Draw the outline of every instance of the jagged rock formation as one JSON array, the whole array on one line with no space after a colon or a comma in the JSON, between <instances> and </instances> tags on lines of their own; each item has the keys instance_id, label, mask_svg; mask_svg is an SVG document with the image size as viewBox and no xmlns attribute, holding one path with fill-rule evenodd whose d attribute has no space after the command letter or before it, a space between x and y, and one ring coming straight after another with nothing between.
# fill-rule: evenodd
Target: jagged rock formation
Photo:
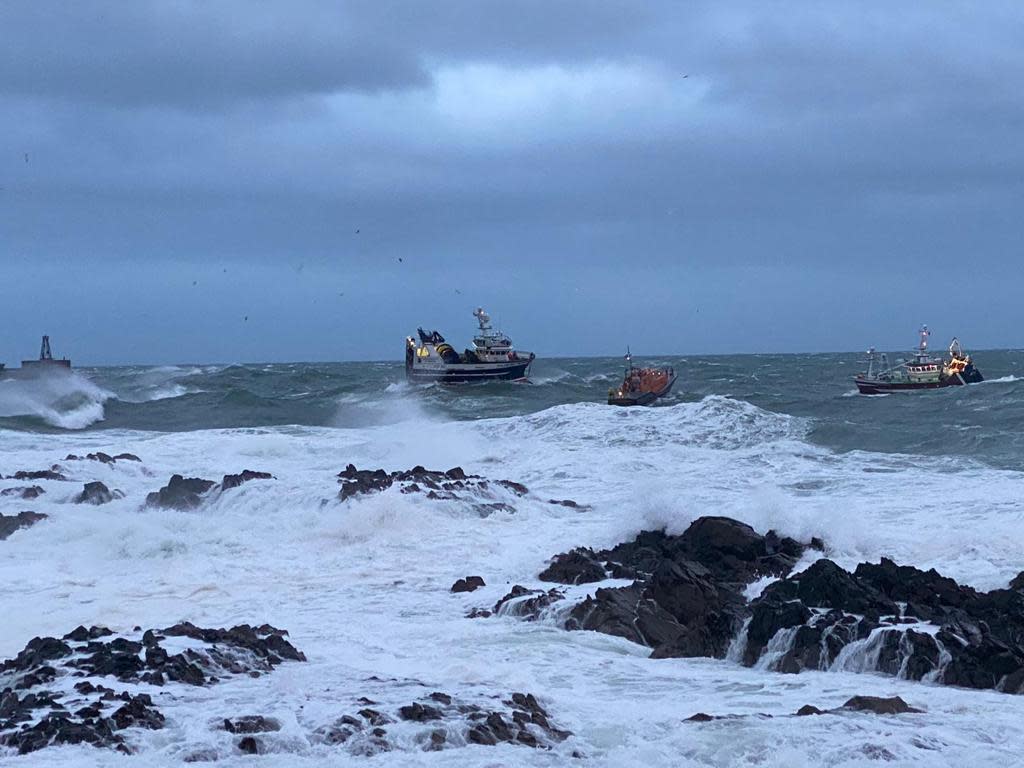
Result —
<instances>
[{"instance_id":1,"label":"jagged rock formation","mask_svg":"<svg viewBox=\"0 0 1024 768\"><path fill-rule=\"evenodd\" d=\"M467 491L477 498L493 498L491 491L493 486L509 492L515 497L526 496L529 492L525 485L509 480L489 480L477 475L467 475L459 466L446 471L428 470L419 465L409 470L388 473L384 469L370 470L360 470L350 463L337 477L341 488L338 497L343 501L355 496L381 492L397 485L403 494L424 493L427 498L441 500L465 500ZM483 517L495 512L515 512L514 508L509 504L499 501L476 503L477 510Z\"/></svg>"},{"instance_id":2,"label":"jagged rock formation","mask_svg":"<svg viewBox=\"0 0 1024 768\"><path fill-rule=\"evenodd\" d=\"M247 469L238 474L226 474L220 484L201 478L185 478L179 474L173 475L166 486L155 492L148 494L146 498L146 505L186 511L197 508L211 492L230 490L252 480L274 479L271 474Z\"/></svg>"},{"instance_id":3,"label":"jagged rock formation","mask_svg":"<svg viewBox=\"0 0 1024 768\"><path fill-rule=\"evenodd\" d=\"M819 560L806 570L769 586L751 605L751 617L741 641L743 663L794 674L805 669L840 669L881 672L912 680L925 680L971 688L990 688L1011 693L1024 693L1024 590L1011 588L980 593L932 570L924 571L883 558L878 564L862 563L851 574L828 560Z\"/></svg>"},{"instance_id":4,"label":"jagged rock formation","mask_svg":"<svg viewBox=\"0 0 1024 768\"><path fill-rule=\"evenodd\" d=\"M610 577L634 579L627 587L601 587L581 602L558 609L567 629L600 631L651 647L653 656L729 656L749 666L794 673L810 668L879 672L903 678L1024 694L1024 572L1015 578L1009 588L980 593L936 572L898 565L887 558L876 564L862 563L850 574L829 559L819 559L799 574L790 574L796 562L810 550L823 548L819 540L803 544L770 531L762 536L745 524L724 517L702 517L678 537L647 530L631 541L601 552L581 547L554 557L539 579L569 585L598 583ZM564 593L516 586L492 608L475 608L469 616L512 615L532 621L564 599ZM744 595L745 586L764 576L780 577L749 604Z\"/></svg>"},{"instance_id":5,"label":"jagged rock formation","mask_svg":"<svg viewBox=\"0 0 1024 768\"><path fill-rule=\"evenodd\" d=\"M354 714L347 714L313 732L313 740L322 744L343 745L350 754L370 755L395 749L389 738L388 726L396 722L410 723L422 726L414 739L423 751L437 751L462 747L471 744L490 746L504 743L534 748L549 748L569 737L571 733L555 726L548 713L531 693L514 693L499 706L492 704L486 706L462 700L441 692L434 692L421 701L399 707L390 713L366 706ZM364 698L365 703L377 706L374 702Z\"/></svg>"},{"instance_id":6,"label":"jagged rock formation","mask_svg":"<svg viewBox=\"0 0 1024 768\"><path fill-rule=\"evenodd\" d=\"M160 630L147 630L138 637L117 636L105 627L79 627L61 638L36 637L14 658L0 663L0 745L23 754L53 745L82 743L131 751L122 731L129 728L162 729L166 720L149 694L115 690L104 685L111 677L124 684L146 683L162 687L176 684L205 686L235 675L259 676L286 661L305 661L305 657L285 637L287 633L267 625L256 627L241 625L228 629L204 629L185 622ZM175 653L163 644L171 637L186 637L193 641L187 648ZM69 678L78 681L71 687L64 682Z\"/></svg>"}]
</instances>

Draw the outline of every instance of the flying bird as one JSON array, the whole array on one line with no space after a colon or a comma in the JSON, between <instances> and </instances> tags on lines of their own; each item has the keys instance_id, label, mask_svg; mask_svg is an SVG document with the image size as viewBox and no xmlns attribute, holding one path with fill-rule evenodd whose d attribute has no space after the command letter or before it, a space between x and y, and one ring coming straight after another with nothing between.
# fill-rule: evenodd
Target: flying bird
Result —
<instances>
[{"instance_id":1,"label":"flying bird","mask_svg":"<svg viewBox=\"0 0 1024 768\"><path fill-rule=\"evenodd\" d=\"M29 162L29 153L25 152L27 153L24 153L24 162L27 163Z\"/></svg>"},{"instance_id":2,"label":"flying bird","mask_svg":"<svg viewBox=\"0 0 1024 768\"><path fill-rule=\"evenodd\" d=\"M398 257L398 262L400 263L404 262L403 261L402 257Z\"/></svg>"},{"instance_id":3,"label":"flying bird","mask_svg":"<svg viewBox=\"0 0 1024 768\"><path fill-rule=\"evenodd\" d=\"M357 234L361 233L360 232L360 229L356 229L355 232Z\"/></svg>"}]
</instances>

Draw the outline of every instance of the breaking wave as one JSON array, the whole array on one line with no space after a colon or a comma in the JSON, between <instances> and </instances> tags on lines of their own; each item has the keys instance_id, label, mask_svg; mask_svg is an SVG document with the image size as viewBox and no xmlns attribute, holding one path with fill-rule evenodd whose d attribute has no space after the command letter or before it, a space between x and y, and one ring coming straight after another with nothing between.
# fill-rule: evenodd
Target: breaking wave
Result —
<instances>
[{"instance_id":1,"label":"breaking wave","mask_svg":"<svg viewBox=\"0 0 1024 768\"><path fill-rule=\"evenodd\" d=\"M101 388L80 374L74 373L27 378L10 378L0 379L0 421L9 422L11 426L28 425L41 422L51 427L70 430L80 430L103 420L105 416L104 404L115 395Z\"/></svg>"}]
</instances>

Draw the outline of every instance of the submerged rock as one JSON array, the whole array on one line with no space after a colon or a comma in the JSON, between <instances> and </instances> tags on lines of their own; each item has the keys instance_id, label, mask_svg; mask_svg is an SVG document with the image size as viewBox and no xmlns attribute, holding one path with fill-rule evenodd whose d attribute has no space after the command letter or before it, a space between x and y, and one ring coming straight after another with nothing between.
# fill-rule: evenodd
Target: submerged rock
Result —
<instances>
[{"instance_id":1,"label":"submerged rock","mask_svg":"<svg viewBox=\"0 0 1024 768\"><path fill-rule=\"evenodd\" d=\"M340 486L339 498L343 501L355 496L381 492L397 485L401 493L422 493L429 498L437 500L456 500L464 498L465 492L471 492L477 497L491 495L489 488L493 485L502 488L517 496L528 495L528 490L524 485L508 480L492 481L477 475L469 475L459 466L446 471L430 470L417 466L409 470L388 473L383 469L361 470L350 464L337 475ZM515 511L510 505L502 503L477 505L482 517L497 511Z\"/></svg>"},{"instance_id":2,"label":"submerged rock","mask_svg":"<svg viewBox=\"0 0 1024 768\"><path fill-rule=\"evenodd\" d=\"M226 718L223 722L224 729L229 732L235 734L245 734L269 732L275 732L281 730L281 723L277 719L258 715L249 715L232 718Z\"/></svg>"},{"instance_id":3,"label":"submerged rock","mask_svg":"<svg viewBox=\"0 0 1024 768\"><path fill-rule=\"evenodd\" d=\"M435 691L426 697L430 702L418 701L398 707L389 715L383 711L364 709L359 711L358 716L344 715L313 731L312 740L321 744L341 746L352 755L367 755L404 747L403 743L393 743L388 740L388 730L381 727L400 719L406 728L421 726L418 733L414 731L413 740L423 751L436 751L460 748L469 744L491 746L506 744L537 748L549 748L571 736L570 732L553 725L549 714L532 694L516 692L496 706L491 696L480 703L460 699L445 693Z\"/></svg>"},{"instance_id":4,"label":"submerged rock","mask_svg":"<svg viewBox=\"0 0 1024 768\"><path fill-rule=\"evenodd\" d=\"M12 477L17 480L47 480L66 481L68 478L54 468L49 470L31 471L18 471Z\"/></svg>"},{"instance_id":5,"label":"submerged rock","mask_svg":"<svg viewBox=\"0 0 1024 768\"><path fill-rule=\"evenodd\" d=\"M872 712L876 714L891 714L920 713L924 711L911 707L899 696L885 698L872 696L854 696L843 705L841 709Z\"/></svg>"},{"instance_id":6,"label":"submerged rock","mask_svg":"<svg viewBox=\"0 0 1024 768\"><path fill-rule=\"evenodd\" d=\"M17 496L24 500L33 500L46 492L41 486L34 485L32 486L27 486L7 488L0 491L0 496Z\"/></svg>"},{"instance_id":7,"label":"submerged rock","mask_svg":"<svg viewBox=\"0 0 1024 768\"><path fill-rule=\"evenodd\" d=\"M269 473L245 469L241 473L224 475L220 486L222 490L227 490L235 488L246 482L253 480L262 480L273 479L273 475Z\"/></svg>"},{"instance_id":8,"label":"submerged rock","mask_svg":"<svg viewBox=\"0 0 1024 768\"><path fill-rule=\"evenodd\" d=\"M86 460L95 461L106 464L114 464L118 461L125 461L142 462L139 457L130 453L123 453L112 456L104 452L99 451L94 453L90 453L84 456L79 456L74 454L70 454L65 457L64 461L81 461Z\"/></svg>"},{"instance_id":9,"label":"submerged rock","mask_svg":"<svg viewBox=\"0 0 1024 768\"><path fill-rule=\"evenodd\" d=\"M0 540L6 539L16 531L30 526L41 520L46 519L47 515L42 513L37 513L29 511L24 511L14 515L6 515L0 514Z\"/></svg>"},{"instance_id":10,"label":"submerged rock","mask_svg":"<svg viewBox=\"0 0 1024 768\"><path fill-rule=\"evenodd\" d=\"M105 484L99 481L95 481L84 484L83 490L75 499L75 503L81 504L86 503L97 505L105 504L117 498L124 497L120 491L116 491L111 492Z\"/></svg>"}]
</instances>

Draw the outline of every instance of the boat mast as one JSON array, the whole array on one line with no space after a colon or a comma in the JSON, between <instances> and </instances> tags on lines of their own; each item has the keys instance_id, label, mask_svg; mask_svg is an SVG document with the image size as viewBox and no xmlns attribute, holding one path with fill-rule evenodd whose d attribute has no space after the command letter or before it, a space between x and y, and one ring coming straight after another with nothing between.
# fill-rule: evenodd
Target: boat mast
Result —
<instances>
[{"instance_id":1,"label":"boat mast","mask_svg":"<svg viewBox=\"0 0 1024 768\"><path fill-rule=\"evenodd\" d=\"M930 331L926 325L922 325L919 331L920 340L917 354L918 358L924 360L927 356L928 338L930 335Z\"/></svg>"}]
</instances>

